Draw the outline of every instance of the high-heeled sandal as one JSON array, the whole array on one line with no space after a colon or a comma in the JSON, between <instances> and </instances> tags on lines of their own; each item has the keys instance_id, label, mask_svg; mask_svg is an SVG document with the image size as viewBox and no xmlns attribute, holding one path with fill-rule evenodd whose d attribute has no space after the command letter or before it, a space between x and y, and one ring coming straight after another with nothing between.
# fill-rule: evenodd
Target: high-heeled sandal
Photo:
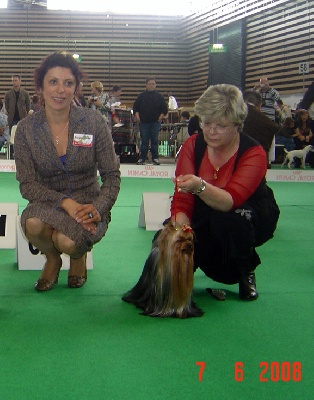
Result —
<instances>
[{"instance_id":1,"label":"high-heeled sandal","mask_svg":"<svg viewBox=\"0 0 314 400\"><path fill-rule=\"evenodd\" d=\"M71 288L80 288L86 283L87 279L87 270L86 265L87 253L85 256L85 274L80 276L81 275L68 275L68 287Z\"/></svg>"},{"instance_id":2,"label":"high-heeled sandal","mask_svg":"<svg viewBox=\"0 0 314 400\"><path fill-rule=\"evenodd\" d=\"M54 280L53 281L49 281L49 280L44 278L40 278L35 282L34 287L35 290L40 292L52 290L54 287L54 285L58 283L59 274L62 266L62 260L60 260L60 265L56 276Z\"/></svg>"}]
</instances>

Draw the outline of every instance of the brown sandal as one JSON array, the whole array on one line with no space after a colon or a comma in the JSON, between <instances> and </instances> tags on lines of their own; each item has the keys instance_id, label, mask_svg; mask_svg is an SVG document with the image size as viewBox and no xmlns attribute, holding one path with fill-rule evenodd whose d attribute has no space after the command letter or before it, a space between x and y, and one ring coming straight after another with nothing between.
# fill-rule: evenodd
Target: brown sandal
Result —
<instances>
[{"instance_id":1,"label":"brown sandal","mask_svg":"<svg viewBox=\"0 0 314 400\"><path fill-rule=\"evenodd\" d=\"M59 273L62 266L62 260L60 260L60 265L56 276L54 280L52 281L50 281L44 278L40 278L35 282L34 287L35 290L40 292L52 290L54 287L54 285L58 283Z\"/></svg>"},{"instance_id":2,"label":"brown sandal","mask_svg":"<svg viewBox=\"0 0 314 400\"><path fill-rule=\"evenodd\" d=\"M86 283L87 279L87 271L86 264L87 254L85 254L85 274L81 276L77 275L69 275L68 278L68 287L71 288L80 288Z\"/></svg>"}]
</instances>

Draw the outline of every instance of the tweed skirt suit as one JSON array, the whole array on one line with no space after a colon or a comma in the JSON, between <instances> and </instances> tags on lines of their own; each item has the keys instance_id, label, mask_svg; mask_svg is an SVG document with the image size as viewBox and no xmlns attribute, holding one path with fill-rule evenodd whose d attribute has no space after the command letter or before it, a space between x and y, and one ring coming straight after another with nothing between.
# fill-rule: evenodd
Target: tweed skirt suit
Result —
<instances>
[{"instance_id":1,"label":"tweed skirt suit","mask_svg":"<svg viewBox=\"0 0 314 400\"><path fill-rule=\"evenodd\" d=\"M110 211L116 200L120 189L120 178L119 163L114 150L113 141L108 127L101 114L97 111L80 107L71 106L69 118L68 141L65 163L63 163L57 154L43 108L38 112L20 121L17 128L14 147L17 176L22 196L29 201L21 216L21 224L25 234L26 220L33 217L38 218L74 241L79 253L83 255L87 251L105 235L111 218ZM60 202L65 198L70 198L81 204L93 204L100 214L101 222L97 223L97 230L95 235L86 230L60 207ZM101 185L97 174L97 169L100 175ZM82 139L77 141L76 137ZM88 138L87 142L83 140Z\"/></svg>"}]
</instances>

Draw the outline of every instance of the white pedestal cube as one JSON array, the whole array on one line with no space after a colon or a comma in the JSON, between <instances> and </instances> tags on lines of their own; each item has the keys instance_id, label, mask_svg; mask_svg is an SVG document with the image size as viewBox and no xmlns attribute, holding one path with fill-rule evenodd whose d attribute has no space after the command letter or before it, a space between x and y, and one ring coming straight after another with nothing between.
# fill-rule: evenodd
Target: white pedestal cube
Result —
<instances>
[{"instance_id":1,"label":"white pedestal cube","mask_svg":"<svg viewBox=\"0 0 314 400\"><path fill-rule=\"evenodd\" d=\"M142 200L138 224L139 227L145 227L149 231L156 231L163 228L163 223L165 219L170 217L170 205L171 201L169 193L163 192L144 192L142 195Z\"/></svg>"},{"instance_id":2,"label":"white pedestal cube","mask_svg":"<svg viewBox=\"0 0 314 400\"><path fill-rule=\"evenodd\" d=\"M18 213L18 203L0 203L0 216L2 224L1 226L5 229L1 229L0 238L0 249L16 249L16 220Z\"/></svg>"}]
</instances>

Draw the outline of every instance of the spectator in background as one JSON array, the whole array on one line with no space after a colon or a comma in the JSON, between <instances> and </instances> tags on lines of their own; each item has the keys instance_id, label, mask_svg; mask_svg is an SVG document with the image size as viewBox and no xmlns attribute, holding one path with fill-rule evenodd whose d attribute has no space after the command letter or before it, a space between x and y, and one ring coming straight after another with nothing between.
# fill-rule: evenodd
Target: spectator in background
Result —
<instances>
[{"instance_id":1,"label":"spectator in background","mask_svg":"<svg viewBox=\"0 0 314 400\"><path fill-rule=\"evenodd\" d=\"M294 125L294 121L291 117L287 117L284 122L283 125L276 134L275 139L276 144L280 144L284 146L287 151L293 151L295 146L294 141L295 132Z\"/></svg>"},{"instance_id":2,"label":"spectator in background","mask_svg":"<svg viewBox=\"0 0 314 400\"><path fill-rule=\"evenodd\" d=\"M8 119L6 114L2 111L3 109L3 102L0 98L0 150L5 142L9 142L10 140L9 128L8 123Z\"/></svg>"},{"instance_id":3,"label":"spectator in background","mask_svg":"<svg viewBox=\"0 0 314 400\"><path fill-rule=\"evenodd\" d=\"M276 117L276 110L275 106L278 101L280 97L279 93L269 85L268 78L266 77L261 77L260 80L259 84L252 89L260 93L262 97L262 103L261 110L267 117L273 121L275 121Z\"/></svg>"},{"instance_id":4,"label":"spectator in background","mask_svg":"<svg viewBox=\"0 0 314 400\"><path fill-rule=\"evenodd\" d=\"M308 111L309 115L309 124L312 132L314 132L314 81L313 81L305 93L301 103L302 108Z\"/></svg>"},{"instance_id":5,"label":"spectator in background","mask_svg":"<svg viewBox=\"0 0 314 400\"><path fill-rule=\"evenodd\" d=\"M109 122L110 102L109 94L104 92L103 89L103 84L99 81L95 81L91 83L91 87L92 95L88 97L88 98L86 106L89 108L95 109L100 111L107 123Z\"/></svg>"},{"instance_id":6,"label":"spectator in background","mask_svg":"<svg viewBox=\"0 0 314 400\"><path fill-rule=\"evenodd\" d=\"M296 109L297 110L302 109L302 97L299 102L298 104L297 102Z\"/></svg>"},{"instance_id":7,"label":"spectator in background","mask_svg":"<svg viewBox=\"0 0 314 400\"><path fill-rule=\"evenodd\" d=\"M278 106L277 110L279 115L279 121L282 125L285 122L286 118L292 118L291 108L288 105L284 104L282 100L280 98L277 102Z\"/></svg>"},{"instance_id":8,"label":"spectator in background","mask_svg":"<svg viewBox=\"0 0 314 400\"><path fill-rule=\"evenodd\" d=\"M248 114L244 122L243 131L252 137L260 143L264 149L267 155L268 163L269 165L269 154L275 135L280 128L281 127L269 118L261 111L262 103L262 97L259 92L252 90L248 90L243 93L243 98L248 107Z\"/></svg>"},{"instance_id":9,"label":"spectator in background","mask_svg":"<svg viewBox=\"0 0 314 400\"><path fill-rule=\"evenodd\" d=\"M83 83L84 82L80 82L80 89L79 91L75 93L73 100L73 105L80 107L86 107L86 100L84 94L82 93Z\"/></svg>"},{"instance_id":10,"label":"spectator in background","mask_svg":"<svg viewBox=\"0 0 314 400\"><path fill-rule=\"evenodd\" d=\"M297 120L295 126L295 148L297 149L301 149L307 145L309 144L313 144L313 134L310 128L309 118L309 114L307 110L303 110L301 109L298 113Z\"/></svg>"},{"instance_id":11,"label":"spectator in background","mask_svg":"<svg viewBox=\"0 0 314 400\"><path fill-rule=\"evenodd\" d=\"M187 111L182 111L181 114L180 118L180 122L188 123L190 119L190 113Z\"/></svg>"},{"instance_id":12,"label":"spectator in background","mask_svg":"<svg viewBox=\"0 0 314 400\"><path fill-rule=\"evenodd\" d=\"M13 125L17 125L19 121L27 116L30 109L30 98L28 92L24 89L21 88L21 75L12 75L12 79L13 87L5 95L4 99L5 107L8 117L8 122L10 134ZM14 147L12 144L10 147L10 159L14 159Z\"/></svg>"},{"instance_id":13,"label":"spectator in background","mask_svg":"<svg viewBox=\"0 0 314 400\"><path fill-rule=\"evenodd\" d=\"M149 148L149 141L151 146L152 162L156 165L160 165L158 153L158 137L162 120L168 112L168 107L164 98L160 93L156 91L156 82L155 78L150 77L146 79L146 90L138 95L133 106L133 112L136 119L139 123L139 127L141 139L140 155L137 164L141 165L145 164Z\"/></svg>"},{"instance_id":14,"label":"spectator in background","mask_svg":"<svg viewBox=\"0 0 314 400\"><path fill-rule=\"evenodd\" d=\"M117 85L114 85L112 89L110 99L110 103L112 104L117 103L121 103L121 98L122 90L121 86Z\"/></svg>"},{"instance_id":15,"label":"spectator in background","mask_svg":"<svg viewBox=\"0 0 314 400\"><path fill-rule=\"evenodd\" d=\"M113 86L110 98L110 114L109 112L111 119L111 127L115 125L118 127L123 125L119 119L119 118L116 112L116 108L118 108L121 104L121 100L122 90L121 86L117 85Z\"/></svg>"},{"instance_id":16,"label":"spectator in background","mask_svg":"<svg viewBox=\"0 0 314 400\"><path fill-rule=\"evenodd\" d=\"M21 88L21 75L12 75L12 79L13 87L6 93L4 98L5 108L8 115L8 122L10 130L11 131L12 126L17 124L20 120L26 117L28 113L31 108L31 103L29 95L26 90Z\"/></svg>"},{"instance_id":17,"label":"spectator in background","mask_svg":"<svg viewBox=\"0 0 314 400\"><path fill-rule=\"evenodd\" d=\"M194 116L190 118L188 126L188 133L191 137L194 134L198 133L202 133L202 129L200 125L200 121L198 116L196 115L194 115Z\"/></svg>"},{"instance_id":18,"label":"spectator in background","mask_svg":"<svg viewBox=\"0 0 314 400\"><path fill-rule=\"evenodd\" d=\"M309 144L314 145L314 140L313 133L310 127L309 115L308 110L300 109L298 113L297 118L295 125L295 136L294 134L295 149L302 149ZM301 164L301 160L299 158L295 158L294 162L295 168L299 168ZM310 163L312 167L314 164L313 157L314 153L310 152L307 157L311 159Z\"/></svg>"},{"instance_id":19,"label":"spectator in background","mask_svg":"<svg viewBox=\"0 0 314 400\"><path fill-rule=\"evenodd\" d=\"M177 136L177 144L180 146L181 146L184 141L189 137L188 130L188 126L190 118L190 113L187 111L182 111L180 117L180 124L181 124L179 132ZM178 153L177 151L176 158L177 158L181 147L180 147Z\"/></svg>"},{"instance_id":20,"label":"spectator in background","mask_svg":"<svg viewBox=\"0 0 314 400\"><path fill-rule=\"evenodd\" d=\"M39 111L40 107L41 107L39 99L39 96L36 94L35 93L32 97L32 99L29 114L31 110L33 113Z\"/></svg>"}]
</instances>

